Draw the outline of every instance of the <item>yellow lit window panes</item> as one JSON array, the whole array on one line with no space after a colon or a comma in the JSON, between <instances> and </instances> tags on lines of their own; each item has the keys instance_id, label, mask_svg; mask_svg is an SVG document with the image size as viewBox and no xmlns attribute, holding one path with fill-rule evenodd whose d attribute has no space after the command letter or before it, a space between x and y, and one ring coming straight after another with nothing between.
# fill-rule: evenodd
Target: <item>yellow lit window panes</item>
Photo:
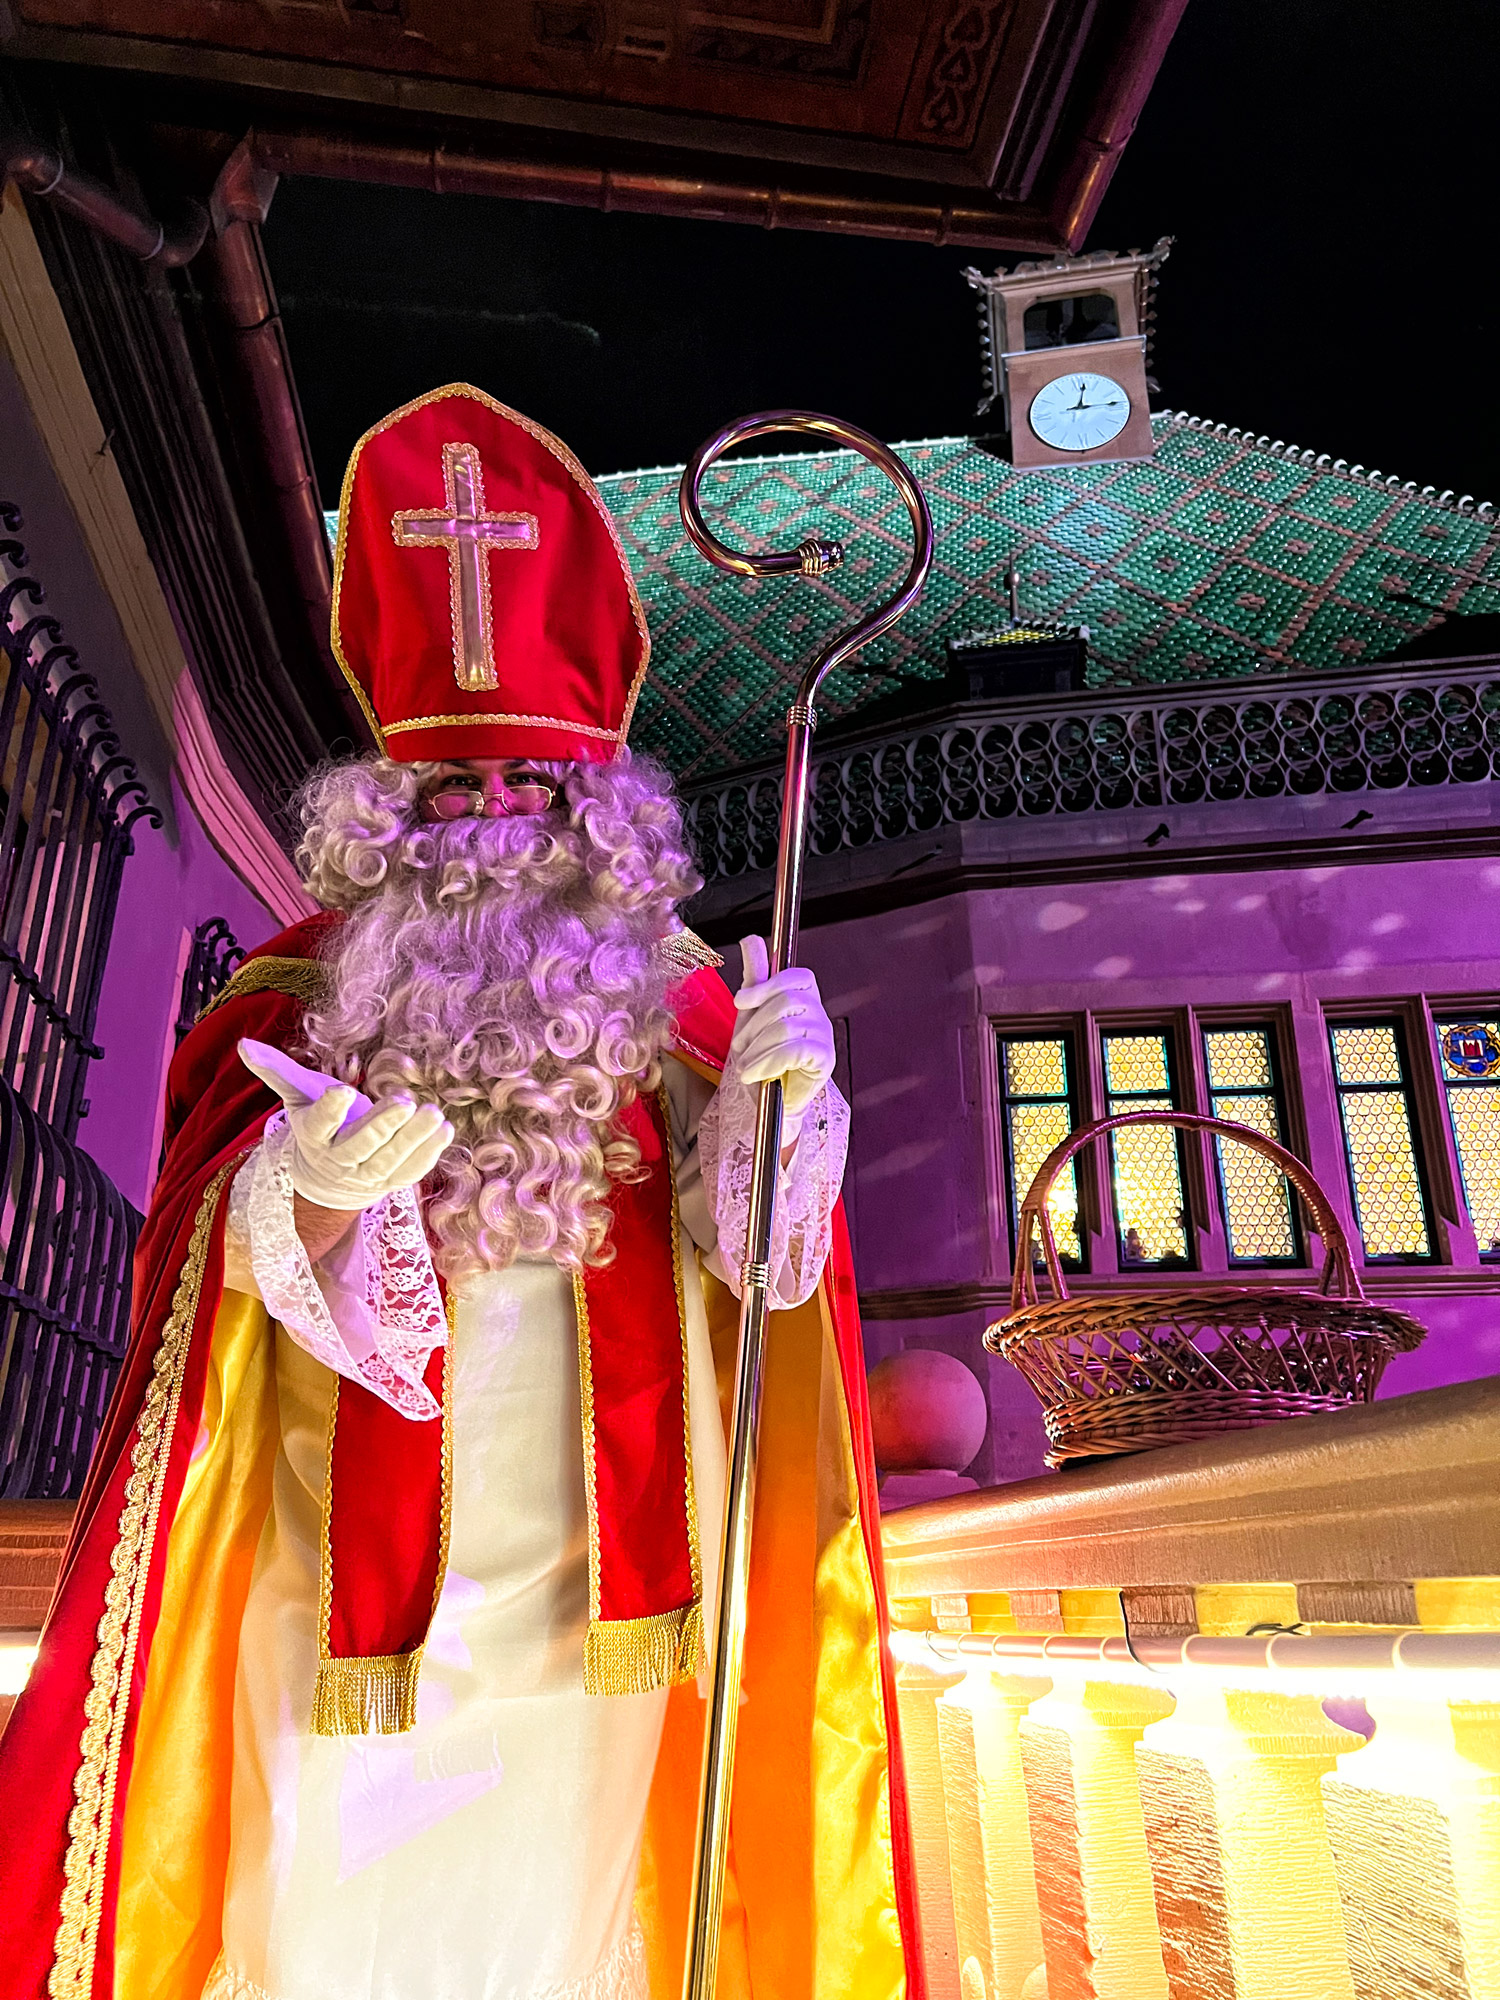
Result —
<instances>
[{"instance_id":1,"label":"yellow lit window panes","mask_svg":"<svg viewBox=\"0 0 1500 2000\"><path fill-rule=\"evenodd\" d=\"M1500 1019L1469 1015L1436 1024L1441 1068L1466 1200L1481 1257L1500 1258Z\"/></svg>"},{"instance_id":2,"label":"yellow lit window panes","mask_svg":"<svg viewBox=\"0 0 1500 2000\"><path fill-rule=\"evenodd\" d=\"M1449 1091L1449 1106L1468 1207L1481 1256L1500 1256L1500 1092L1492 1088L1455 1087Z\"/></svg>"},{"instance_id":3,"label":"yellow lit window panes","mask_svg":"<svg viewBox=\"0 0 1500 2000\"><path fill-rule=\"evenodd\" d=\"M1059 1039L1007 1039L1002 1043L1007 1094L1016 1097L1068 1097L1065 1044Z\"/></svg>"},{"instance_id":4,"label":"yellow lit window panes","mask_svg":"<svg viewBox=\"0 0 1500 2000\"><path fill-rule=\"evenodd\" d=\"M1171 1126L1147 1126L1116 1131L1112 1135L1115 1202L1122 1263L1187 1263L1184 1206L1177 1139ZM1171 1109L1169 1098L1133 1100L1128 1109Z\"/></svg>"},{"instance_id":5,"label":"yellow lit window panes","mask_svg":"<svg viewBox=\"0 0 1500 2000\"><path fill-rule=\"evenodd\" d=\"M1165 1038L1160 1032L1140 1035L1106 1035L1103 1040L1106 1087L1111 1097L1122 1094L1169 1093L1170 1087Z\"/></svg>"},{"instance_id":6,"label":"yellow lit window panes","mask_svg":"<svg viewBox=\"0 0 1500 2000\"><path fill-rule=\"evenodd\" d=\"M1266 1029L1210 1029L1204 1036L1210 1090L1216 1093L1227 1090L1272 1090L1274 1082ZM1280 1137L1274 1130L1270 1136Z\"/></svg>"},{"instance_id":7,"label":"yellow lit window panes","mask_svg":"<svg viewBox=\"0 0 1500 2000\"><path fill-rule=\"evenodd\" d=\"M1012 1104L1009 1111L1014 1204L1016 1216L1043 1160L1073 1127L1069 1105L1065 1102ZM1071 1161L1055 1181L1047 1206L1058 1252L1065 1262L1077 1262L1081 1257L1076 1176ZM1033 1237L1033 1255L1039 1248Z\"/></svg>"},{"instance_id":8,"label":"yellow lit window panes","mask_svg":"<svg viewBox=\"0 0 1500 2000\"><path fill-rule=\"evenodd\" d=\"M1269 1160L1234 1141L1216 1138L1229 1254L1236 1262L1288 1261L1298 1254L1289 1191L1285 1178ZM1275 1099L1269 1094L1214 1094L1214 1115L1250 1127L1277 1141L1282 1137Z\"/></svg>"},{"instance_id":9,"label":"yellow lit window panes","mask_svg":"<svg viewBox=\"0 0 1500 2000\"><path fill-rule=\"evenodd\" d=\"M1354 1090L1341 1093L1341 1107L1360 1231L1368 1257L1421 1257L1431 1253L1405 1092L1399 1088Z\"/></svg>"},{"instance_id":10,"label":"yellow lit window panes","mask_svg":"<svg viewBox=\"0 0 1500 2000\"><path fill-rule=\"evenodd\" d=\"M1394 1028L1383 1024L1351 1026L1334 1026L1331 1032L1338 1082L1342 1085L1392 1084L1399 1087L1402 1082L1399 1052Z\"/></svg>"},{"instance_id":11,"label":"yellow lit window panes","mask_svg":"<svg viewBox=\"0 0 1500 2000\"><path fill-rule=\"evenodd\" d=\"M1075 1108L1070 1085L1070 1049L1066 1036L1001 1036L1000 1045L1002 1098L1012 1227L1018 1232L1021 1206L1043 1161L1075 1126ZM1077 1180L1071 1161L1055 1182L1047 1205L1057 1250L1065 1265L1082 1268L1082 1239L1079 1225ZM1040 1246L1033 1237L1030 1255L1038 1257Z\"/></svg>"}]
</instances>

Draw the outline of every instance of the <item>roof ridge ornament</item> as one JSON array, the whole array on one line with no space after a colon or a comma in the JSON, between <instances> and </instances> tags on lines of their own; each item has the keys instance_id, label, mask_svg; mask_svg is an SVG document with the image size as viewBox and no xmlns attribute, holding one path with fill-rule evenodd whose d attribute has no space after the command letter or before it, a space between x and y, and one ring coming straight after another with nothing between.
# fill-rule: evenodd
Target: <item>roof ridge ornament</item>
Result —
<instances>
[{"instance_id":1,"label":"roof ridge ornament","mask_svg":"<svg viewBox=\"0 0 1500 2000\"><path fill-rule=\"evenodd\" d=\"M1156 414L1166 423L1251 446L1270 455L1345 477L1357 483L1428 500L1431 504L1459 514L1490 521L1496 516L1496 502L1476 501L1472 494L1456 494L1453 489L1438 490L1430 485L1418 488L1415 481L1402 481L1398 475L1387 475L1378 470L1301 448L1239 426L1232 426L1165 408Z\"/></svg>"}]
</instances>

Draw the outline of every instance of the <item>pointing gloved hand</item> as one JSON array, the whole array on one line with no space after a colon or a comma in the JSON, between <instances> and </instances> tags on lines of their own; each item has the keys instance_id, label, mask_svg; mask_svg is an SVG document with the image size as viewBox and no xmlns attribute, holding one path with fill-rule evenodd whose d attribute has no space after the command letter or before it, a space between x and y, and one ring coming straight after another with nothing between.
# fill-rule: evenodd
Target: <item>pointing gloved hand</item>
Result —
<instances>
[{"instance_id":1,"label":"pointing gloved hand","mask_svg":"<svg viewBox=\"0 0 1500 2000\"><path fill-rule=\"evenodd\" d=\"M730 1061L739 1079L752 1085L780 1077L784 1095L783 1141L789 1144L798 1134L803 1112L831 1078L836 1064L833 1026L823 1006L813 972L792 966L768 978L769 956L766 940L752 936L741 941L744 982L735 997L737 1019L731 1042Z\"/></svg>"},{"instance_id":2,"label":"pointing gloved hand","mask_svg":"<svg viewBox=\"0 0 1500 2000\"><path fill-rule=\"evenodd\" d=\"M393 1192L418 1184L431 1170L453 1138L453 1128L435 1104L420 1105L403 1093L374 1106L362 1092L302 1065L274 1047L248 1038L239 1041L238 1051L245 1066L283 1100L292 1139L290 1174L293 1187L304 1199L328 1210L352 1212L368 1209Z\"/></svg>"}]
</instances>

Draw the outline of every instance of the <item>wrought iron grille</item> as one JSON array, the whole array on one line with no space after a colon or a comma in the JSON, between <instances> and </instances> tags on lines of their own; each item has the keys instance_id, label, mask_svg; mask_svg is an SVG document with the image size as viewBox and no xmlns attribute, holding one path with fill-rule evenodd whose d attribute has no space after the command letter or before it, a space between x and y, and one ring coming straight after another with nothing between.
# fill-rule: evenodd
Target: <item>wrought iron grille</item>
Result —
<instances>
[{"instance_id":1,"label":"wrought iron grille","mask_svg":"<svg viewBox=\"0 0 1500 2000\"><path fill-rule=\"evenodd\" d=\"M54 617L28 611L46 600L42 586L26 572L27 553L14 536L22 524L18 509L0 501L0 557L10 577L0 587L0 646L5 674L0 692L0 781L4 815L0 830L0 1073L49 1126L71 1141L77 1131L86 1063L100 1053L91 1039L123 865L132 847L130 828L142 816L163 823L111 730L108 712Z\"/></svg>"},{"instance_id":2,"label":"wrought iron grille","mask_svg":"<svg viewBox=\"0 0 1500 2000\"><path fill-rule=\"evenodd\" d=\"M196 927L182 983L179 1014L174 1031L179 1043L192 1027L207 1004L221 991L245 953L235 938L227 920L217 917L205 920Z\"/></svg>"},{"instance_id":3,"label":"wrought iron grille","mask_svg":"<svg viewBox=\"0 0 1500 2000\"><path fill-rule=\"evenodd\" d=\"M988 713L938 715L829 752L815 761L809 839L816 855L895 840L952 822L1042 817L1149 807L1468 784L1500 777L1500 666L1490 663L1307 676L1229 694L1221 687L1154 698L1138 692L998 704ZM710 881L774 866L780 810L781 774L768 770L686 789L686 816L700 864Z\"/></svg>"},{"instance_id":4,"label":"wrought iron grille","mask_svg":"<svg viewBox=\"0 0 1500 2000\"><path fill-rule=\"evenodd\" d=\"M132 1259L141 1218L93 1161L46 1124L6 1081L0 1077L0 1161L4 1167L3 1261L0 1265L0 1497L62 1498L79 1492L125 1348L130 1324Z\"/></svg>"},{"instance_id":5,"label":"wrought iron grille","mask_svg":"<svg viewBox=\"0 0 1500 2000\"><path fill-rule=\"evenodd\" d=\"M123 866L132 848L131 827L141 817L162 822L110 728L109 714L55 618L34 609L46 600L17 535L23 523L15 506L0 504L0 1118L0 1496L63 1497L79 1491L124 1348L129 1324L132 1255L141 1217L74 1142L88 1061L98 1055L93 1030Z\"/></svg>"}]
</instances>

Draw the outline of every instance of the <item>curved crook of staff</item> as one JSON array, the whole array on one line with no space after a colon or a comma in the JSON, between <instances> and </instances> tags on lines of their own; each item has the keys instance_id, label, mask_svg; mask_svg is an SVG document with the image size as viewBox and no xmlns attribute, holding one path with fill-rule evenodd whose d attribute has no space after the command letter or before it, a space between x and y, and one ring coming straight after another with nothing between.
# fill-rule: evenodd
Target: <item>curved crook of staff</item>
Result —
<instances>
[{"instance_id":1,"label":"curved crook of staff","mask_svg":"<svg viewBox=\"0 0 1500 2000\"><path fill-rule=\"evenodd\" d=\"M773 1222L782 1126L782 1087L778 1079L760 1086L741 1300L738 1360L730 1439L718 1606L714 1640L683 2000L715 2000L736 1735L743 1664ZM769 955L772 974L793 963L797 946L816 695L825 675L893 625L922 593L932 561L933 533L927 502L908 467L889 447L851 424L817 413L786 410L749 415L722 428L700 446L684 469L679 498L686 532L709 563L742 576L822 575L843 561L840 543L811 536L789 553L746 554L727 547L705 524L699 499L703 476L732 446L776 431L810 433L859 452L892 480L906 504L913 530L913 551L906 577L896 592L845 632L825 642L803 674L787 716L787 745Z\"/></svg>"}]
</instances>

